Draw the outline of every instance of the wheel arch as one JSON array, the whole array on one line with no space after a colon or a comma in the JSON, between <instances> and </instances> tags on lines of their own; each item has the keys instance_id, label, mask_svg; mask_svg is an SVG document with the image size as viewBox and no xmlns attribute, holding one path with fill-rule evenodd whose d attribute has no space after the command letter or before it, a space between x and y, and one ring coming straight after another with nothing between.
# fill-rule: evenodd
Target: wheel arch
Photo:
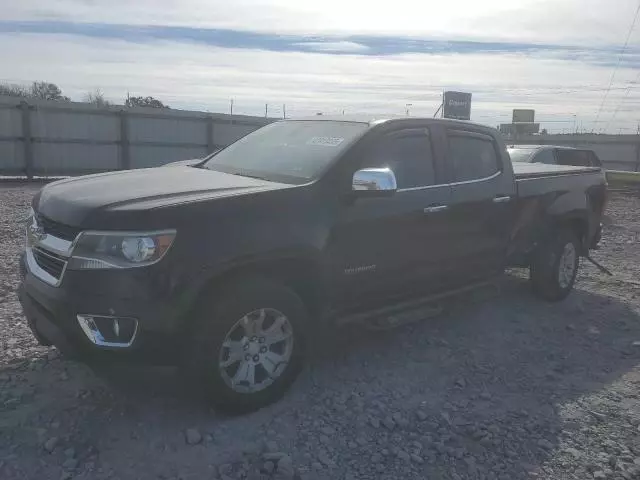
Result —
<instances>
[{"instance_id":1,"label":"wheel arch","mask_svg":"<svg viewBox=\"0 0 640 480\"><path fill-rule=\"evenodd\" d=\"M589 236L589 222L584 214L576 212L576 213L557 217L553 219L549 226L548 233L556 232L561 229L567 229L573 232L578 239L580 247L579 255L584 255L588 254L588 242L587 240Z\"/></svg>"},{"instance_id":2,"label":"wheel arch","mask_svg":"<svg viewBox=\"0 0 640 480\"><path fill-rule=\"evenodd\" d=\"M271 279L284 285L294 291L302 300L310 316L315 317L321 312L328 298L326 276L319 252L307 250L293 252L281 253L239 259L203 276L196 290L192 309L197 308L202 299L223 290L225 286L250 276L256 276Z\"/></svg>"}]
</instances>

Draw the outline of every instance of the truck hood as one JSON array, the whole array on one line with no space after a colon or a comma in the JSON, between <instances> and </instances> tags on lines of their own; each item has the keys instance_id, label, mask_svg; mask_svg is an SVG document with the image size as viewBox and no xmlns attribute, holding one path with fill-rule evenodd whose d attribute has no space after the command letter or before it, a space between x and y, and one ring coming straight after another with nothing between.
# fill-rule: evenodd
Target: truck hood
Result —
<instances>
[{"instance_id":1,"label":"truck hood","mask_svg":"<svg viewBox=\"0 0 640 480\"><path fill-rule=\"evenodd\" d=\"M154 168L105 173L61 180L45 186L34 199L33 204L35 210L46 217L71 226L79 226L88 215L96 211L142 211L187 203L270 190L287 188L289 185L185 166L176 166L171 168Z\"/></svg>"}]
</instances>

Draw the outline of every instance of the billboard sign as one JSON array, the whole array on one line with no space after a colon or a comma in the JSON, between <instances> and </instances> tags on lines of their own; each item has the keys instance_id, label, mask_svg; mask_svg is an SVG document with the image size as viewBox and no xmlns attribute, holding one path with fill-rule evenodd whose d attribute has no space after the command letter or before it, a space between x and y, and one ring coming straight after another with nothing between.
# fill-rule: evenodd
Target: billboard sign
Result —
<instances>
[{"instance_id":1,"label":"billboard sign","mask_svg":"<svg viewBox=\"0 0 640 480\"><path fill-rule=\"evenodd\" d=\"M499 130L502 134L507 136L524 135L530 135L539 133L540 127L540 123L512 123L508 124L500 124Z\"/></svg>"},{"instance_id":2,"label":"billboard sign","mask_svg":"<svg viewBox=\"0 0 640 480\"><path fill-rule=\"evenodd\" d=\"M529 109L514 109L512 117L512 123L533 123L535 116L535 110Z\"/></svg>"},{"instance_id":3,"label":"billboard sign","mask_svg":"<svg viewBox=\"0 0 640 480\"><path fill-rule=\"evenodd\" d=\"M443 117L446 118L462 120L470 120L471 100L471 93L451 91L444 92L443 105Z\"/></svg>"}]
</instances>

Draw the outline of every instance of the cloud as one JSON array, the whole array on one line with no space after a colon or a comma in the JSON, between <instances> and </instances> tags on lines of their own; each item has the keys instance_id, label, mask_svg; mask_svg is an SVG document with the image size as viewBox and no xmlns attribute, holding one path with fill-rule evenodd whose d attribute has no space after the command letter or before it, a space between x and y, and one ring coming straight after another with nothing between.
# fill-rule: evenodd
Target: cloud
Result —
<instances>
[{"instance_id":1,"label":"cloud","mask_svg":"<svg viewBox=\"0 0 640 480\"><path fill-rule=\"evenodd\" d=\"M39 79L57 82L67 94L79 99L86 91L99 87L113 100L122 100L127 91L135 95L155 95L175 107L226 111L231 97L237 113L262 114L267 102L270 114L279 115L285 102L289 115L329 112L403 113L406 104L411 102L413 114L431 115L438 104L442 90L449 88L473 92L473 120L493 124L510 121L511 108L536 108L537 118L558 130L568 127L578 118L587 123L595 118L637 4L635 0L615 0L615 6L604 0L473 0L372 2L368 0L326 0L317 3L292 0L109 0L31 0L4 4L0 27L0 64L5 66L0 81L28 82ZM601 115L603 124L586 123L587 128L601 128L618 110L610 129L635 128L639 99L640 38L640 25L633 33Z\"/></svg>"},{"instance_id":2,"label":"cloud","mask_svg":"<svg viewBox=\"0 0 640 480\"><path fill-rule=\"evenodd\" d=\"M519 42L478 41L429 39L400 36L352 35L347 36L276 34L264 32L250 32L235 30L197 27L79 23L59 21L0 21L0 32L15 33L68 34L94 38L108 38L140 43L162 40L200 43L218 47L256 49L284 52L328 52L336 54L354 54L383 56L411 53L448 54L499 53L521 53L531 55L541 54L567 60L587 62L604 66L614 66L617 62L618 50L610 47L586 47ZM622 60L622 66L640 67L640 47L628 47Z\"/></svg>"},{"instance_id":3,"label":"cloud","mask_svg":"<svg viewBox=\"0 0 640 480\"><path fill-rule=\"evenodd\" d=\"M549 44L564 43L576 45L618 45L622 43L637 4L636 0L508 0L449 0L445 2L430 0L395 0L391 2L372 2L368 0L324 0L320 2L305 2L297 0L235 0L231 2L220 0L111 0L107 2L90 0L29 0L3 5L3 19L16 21L33 20L37 21L50 20L97 23L201 27L284 34L323 35L398 35L415 37L466 40L493 40ZM634 33L631 44L638 44L639 37Z\"/></svg>"},{"instance_id":4,"label":"cloud","mask_svg":"<svg viewBox=\"0 0 640 480\"><path fill-rule=\"evenodd\" d=\"M370 47L362 44L350 41L319 41L314 42L303 42L292 45L298 46L305 50L308 49L321 52L344 53L358 53L362 54L370 52Z\"/></svg>"},{"instance_id":5,"label":"cloud","mask_svg":"<svg viewBox=\"0 0 640 480\"><path fill-rule=\"evenodd\" d=\"M532 55L521 53L406 53L377 56L346 53L339 55L323 52L271 51L252 48L236 49L191 42L159 40L134 42L105 37L95 38L62 34L0 33L0 64L12 66L3 73L4 81L27 82L41 79L57 83L67 95L80 100L85 92L100 86L110 100L121 102L128 91L133 95L153 95L173 107L226 112L233 97L235 113L262 115L267 102L270 115L279 116L285 103L288 115L306 115L321 111L328 113L402 114L407 103L412 103L412 114L431 116L439 104L441 92L446 88L473 92L472 120L494 125L509 121L512 108L535 108L538 119L553 130L572 127L575 115L590 129L596 125L587 123L594 119L612 68L558 58L553 51L542 51ZM627 85L637 77L637 70L622 67L618 73L618 81L608 98L602 118L608 120L625 95ZM631 90L612 127L635 125L640 99L636 90Z\"/></svg>"}]
</instances>

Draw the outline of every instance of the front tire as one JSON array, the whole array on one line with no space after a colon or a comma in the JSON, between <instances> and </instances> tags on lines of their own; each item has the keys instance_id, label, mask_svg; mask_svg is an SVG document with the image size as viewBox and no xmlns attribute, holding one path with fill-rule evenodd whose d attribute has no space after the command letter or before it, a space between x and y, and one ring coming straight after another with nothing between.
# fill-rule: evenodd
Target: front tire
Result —
<instances>
[{"instance_id":1,"label":"front tire","mask_svg":"<svg viewBox=\"0 0 640 480\"><path fill-rule=\"evenodd\" d=\"M256 410L274 402L284 395L299 373L303 364L305 348L305 335L308 323L308 317L302 300L290 289L285 286L267 279L251 277L237 281L209 300L205 301L198 310L193 339L194 347L189 364L211 401L218 409L232 413L243 413Z\"/></svg>"},{"instance_id":2,"label":"front tire","mask_svg":"<svg viewBox=\"0 0 640 480\"><path fill-rule=\"evenodd\" d=\"M567 297L573 288L579 267L580 243L574 232L568 229L562 229L555 232L537 247L530 268L530 277L534 293L539 297L548 301L560 301Z\"/></svg>"}]
</instances>

